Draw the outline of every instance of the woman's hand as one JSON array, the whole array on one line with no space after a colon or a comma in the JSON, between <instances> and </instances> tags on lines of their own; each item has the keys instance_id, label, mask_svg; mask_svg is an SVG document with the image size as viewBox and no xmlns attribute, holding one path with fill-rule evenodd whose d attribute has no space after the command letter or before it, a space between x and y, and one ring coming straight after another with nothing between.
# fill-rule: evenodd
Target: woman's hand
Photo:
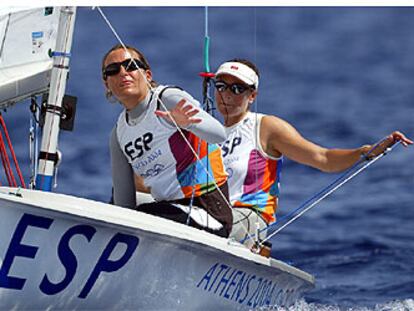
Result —
<instances>
[{"instance_id":1,"label":"woman's hand","mask_svg":"<svg viewBox=\"0 0 414 311\"><path fill-rule=\"evenodd\" d=\"M174 123L171 119L174 119L175 123L181 128L186 128L193 124L199 123L203 120L199 118L192 118L200 111L196 108L195 108L190 104L185 105L186 101L185 99L181 99L177 104L172 110L168 111L156 110L155 113L157 116L162 117Z\"/></svg>"},{"instance_id":2,"label":"woman's hand","mask_svg":"<svg viewBox=\"0 0 414 311\"><path fill-rule=\"evenodd\" d=\"M389 139L391 143L390 146L392 146L395 142L400 141L406 147L409 145L413 144L413 141L409 139L402 133L398 131L395 131L388 136L387 139Z\"/></svg>"},{"instance_id":3,"label":"woman's hand","mask_svg":"<svg viewBox=\"0 0 414 311\"><path fill-rule=\"evenodd\" d=\"M388 148L395 144L396 142L400 141L402 145L406 147L409 145L413 144L413 141L409 139L402 133L398 131L395 131L389 135L380 142L379 144L375 145L366 145L362 147L362 154L368 159L374 158L384 152Z\"/></svg>"}]
</instances>

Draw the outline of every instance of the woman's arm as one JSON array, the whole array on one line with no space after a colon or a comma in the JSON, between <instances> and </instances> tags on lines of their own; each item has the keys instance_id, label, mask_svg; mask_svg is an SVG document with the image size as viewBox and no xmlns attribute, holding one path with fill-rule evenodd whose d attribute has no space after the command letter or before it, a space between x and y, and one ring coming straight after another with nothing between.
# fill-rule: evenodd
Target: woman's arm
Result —
<instances>
[{"instance_id":1,"label":"woman's arm","mask_svg":"<svg viewBox=\"0 0 414 311\"><path fill-rule=\"evenodd\" d=\"M151 189L150 188L145 186L144 179L142 177L135 174L134 175L135 187L137 191L145 193L151 193Z\"/></svg>"},{"instance_id":2,"label":"woman's arm","mask_svg":"<svg viewBox=\"0 0 414 311\"><path fill-rule=\"evenodd\" d=\"M206 112L201 109L199 102L186 92L177 88L169 88L164 91L161 99L163 103L180 127L188 130L209 143L220 143L224 141L226 137L224 128L220 122ZM173 124L169 117L168 113L164 111L163 107L161 105L161 109L156 112L157 115L166 119L171 124Z\"/></svg>"},{"instance_id":3,"label":"woman's arm","mask_svg":"<svg viewBox=\"0 0 414 311\"><path fill-rule=\"evenodd\" d=\"M112 167L113 192L114 204L120 206L129 208L134 209L136 208L136 198L135 193L134 174L131 166L128 162L120 147L116 134L116 127L114 127L111 133L110 142L111 168Z\"/></svg>"},{"instance_id":4,"label":"woman's arm","mask_svg":"<svg viewBox=\"0 0 414 311\"><path fill-rule=\"evenodd\" d=\"M298 131L289 123L279 118L272 116L265 116L262 120L260 135L262 146L265 152L274 156L279 156L282 154L295 161L318 169L327 172L337 172L342 171L350 167L355 163L363 156L373 157L383 152L387 148L392 145L397 141L401 141L405 146L414 143L397 130L391 134L369 154L374 145L365 145L361 147L353 149L329 149L318 145L302 137Z\"/></svg>"}]
</instances>

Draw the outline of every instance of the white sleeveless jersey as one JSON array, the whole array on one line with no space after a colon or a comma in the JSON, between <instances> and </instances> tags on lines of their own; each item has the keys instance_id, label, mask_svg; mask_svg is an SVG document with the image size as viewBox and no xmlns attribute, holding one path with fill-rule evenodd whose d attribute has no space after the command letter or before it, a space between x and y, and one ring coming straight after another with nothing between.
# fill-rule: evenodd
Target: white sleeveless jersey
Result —
<instances>
[{"instance_id":1,"label":"white sleeveless jersey","mask_svg":"<svg viewBox=\"0 0 414 311\"><path fill-rule=\"evenodd\" d=\"M248 207L256 209L260 212L264 219L269 223L275 220L274 214L277 206L277 198L279 194L279 189L280 173L282 165L282 158L275 158L268 155L263 151L260 142L260 126L263 115L258 113L249 112L244 119L232 126L226 128L227 141L221 147L225 166L228 174L228 182L231 202L234 207Z\"/></svg>"},{"instance_id":2,"label":"white sleeveless jersey","mask_svg":"<svg viewBox=\"0 0 414 311\"><path fill-rule=\"evenodd\" d=\"M157 108L158 95L166 86L158 86L153 92L149 101L148 107L143 115L138 118L134 124L128 124L125 109L120 115L117 122L117 138L122 151L131 165L135 174L143 177L145 186L150 187L152 196L157 200L173 200L191 197L194 190L196 196L205 193L209 185L204 182L203 174L206 174L199 165L196 158L176 128L155 115ZM204 160L210 161L215 160L221 162L221 155L218 147L214 145L208 145L209 152ZM198 144L207 146L204 141L188 131L181 130L196 151ZM212 174L220 177L216 182L220 185L225 182L226 176L222 166L222 174Z\"/></svg>"}]
</instances>

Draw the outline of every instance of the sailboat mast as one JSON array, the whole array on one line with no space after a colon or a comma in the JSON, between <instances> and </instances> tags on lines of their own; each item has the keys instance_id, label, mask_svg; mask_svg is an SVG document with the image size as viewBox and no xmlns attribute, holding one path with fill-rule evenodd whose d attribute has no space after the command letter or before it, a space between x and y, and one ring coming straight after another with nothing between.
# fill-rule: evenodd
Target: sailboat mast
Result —
<instances>
[{"instance_id":1,"label":"sailboat mast","mask_svg":"<svg viewBox=\"0 0 414 311\"><path fill-rule=\"evenodd\" d=\"M62 102L65 90L69 67L70 54L72 43L76 11L76 7L61 7L61 12L59 21L57 39L55 51L52 52L53 60L53 67L51 75L50 90L47 105L40 152L39 159L38 172L36 178L36 189L47 191L51 191L55 166L58 160L57 148L60 120L62 109Z\"/></svg>"}]
</instances>

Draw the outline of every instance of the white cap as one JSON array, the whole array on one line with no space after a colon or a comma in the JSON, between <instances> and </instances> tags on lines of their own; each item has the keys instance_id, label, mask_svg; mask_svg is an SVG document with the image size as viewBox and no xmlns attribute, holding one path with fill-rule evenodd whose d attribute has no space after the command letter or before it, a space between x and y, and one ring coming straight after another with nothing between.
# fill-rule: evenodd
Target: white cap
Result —
<instances>
[{"instance_id":1,"label":"white cap","mask_svg":"<svg viewBox=\"0 0 414 311\"><path fill-rule=\"evenodd\" d=\"M223 74L228 74L233 76L239 79L248 85L253 85L257 90L259 83L259 81L258 76L254 70L248 66L242 63L236 62L224 62L219 68L215 74L217 76Z\"/></svg>"}]
</instances>

